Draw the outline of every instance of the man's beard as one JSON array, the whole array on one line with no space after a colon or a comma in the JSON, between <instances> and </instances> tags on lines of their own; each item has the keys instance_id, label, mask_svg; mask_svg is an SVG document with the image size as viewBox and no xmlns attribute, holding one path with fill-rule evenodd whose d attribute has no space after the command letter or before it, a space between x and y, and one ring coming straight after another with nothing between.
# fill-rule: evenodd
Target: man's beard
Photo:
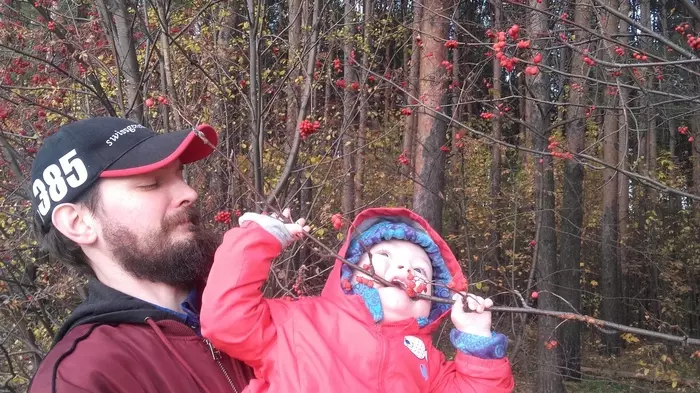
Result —
<instances>
[{"instance_id":1,"label":"man's beard","mask_svg":"<svg viewBox=\"0 0 700 393\"><path fill-rule=\"evenodd\" d=\"M127 226L111 223L105 223L104 232L105 241L110 245L112 253L125 271L137 278L157 283L161 283L189 289L206 278L212 266L214 254L219 243L219 237L213 233L200 226L200 217L198 211L193 207L189 207L164 219L160 230L140 239ZM189 223L191 237L185 240L172 241L172 231L183 223Z\"/></svg>"}]
</instances>

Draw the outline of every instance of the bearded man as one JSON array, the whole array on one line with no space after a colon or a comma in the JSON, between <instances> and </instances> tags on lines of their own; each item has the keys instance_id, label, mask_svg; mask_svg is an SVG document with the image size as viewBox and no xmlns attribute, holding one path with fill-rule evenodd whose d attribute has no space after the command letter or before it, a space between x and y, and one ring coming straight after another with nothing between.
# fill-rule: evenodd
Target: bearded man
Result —
<instances>
[{"instance_id":1,"label":"bearded man","mask_svg":"<svg viewBox=\"0 0 700 393\"><path fill-rule=\"evenodd\" d=\"M149 393L154 392L241 392L251 378L249 367L218 352L200 333L199 312L201 294L218 242L217 237L203 228L195 204L197 193L183 180L183 165L208 157L217 141L216 131L208 125L166 134L158 134L139 124L122 118L91 118L66 125L45 140L34 161L31 173L31 188L34 229L39 245L56 259L88 276L88 297L67 319L58 333L51 350L41 364L30 385L29 393L64 392Z\"/></svg>"}]
</instances>

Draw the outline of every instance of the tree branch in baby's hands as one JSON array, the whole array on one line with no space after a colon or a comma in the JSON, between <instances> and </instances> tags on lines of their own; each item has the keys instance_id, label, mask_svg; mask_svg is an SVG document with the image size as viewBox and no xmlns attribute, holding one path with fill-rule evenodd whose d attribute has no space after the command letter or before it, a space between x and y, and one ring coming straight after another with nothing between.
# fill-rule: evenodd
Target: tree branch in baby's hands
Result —
<instances>
[{"instance_id":1,"label":"tree branch in baby's hands","mask_svg":"<svg viewBox=\"0 0 700 393\"><path fill-rule=\"evenodd\" d=\"M295 223L291 216L291 212L289 208L285 208L282 212L282 217L279 217L276 213L272 213L271 216L278 219L283 222L287 230L294 239L299 240L304 237L304 232L310 232L310 226L306 225L306 221L305 218L300 218Z\"/></svg>"},{"instance_id":2,"label":"tree branch in baby's hands","mask_svg":"<svg viewBox=\"0 0 700 393\"><path fill-rule=\"evenodd\" d=\"M489 298L485 299L482 297L467 293L455 293L453 296L454 303L451 313L451 319L456 328L462 332L481 336L490 337L491 333L491 311L489 310L493 305L493 301Z\"/></svg>"}]
</instances>

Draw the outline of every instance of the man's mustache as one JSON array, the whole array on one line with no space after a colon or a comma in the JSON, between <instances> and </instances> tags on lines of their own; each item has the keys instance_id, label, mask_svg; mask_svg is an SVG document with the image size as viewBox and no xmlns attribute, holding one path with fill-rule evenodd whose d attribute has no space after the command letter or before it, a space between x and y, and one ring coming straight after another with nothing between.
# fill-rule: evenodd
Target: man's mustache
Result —
<instances>
[{"instance_id":1,"label":"man's mustache","mask_svg":"<svg viewBox=\"0 0 700 393\"><path fill-rule=\"evenodd\" d=\"M196 226L200 224L201 220L201 216L199 210L192 206L187 206L179 211L167 217L163 221L163 227L165 231L170 230L182 224L190 223Z\"/></svg>"}]
</instances>

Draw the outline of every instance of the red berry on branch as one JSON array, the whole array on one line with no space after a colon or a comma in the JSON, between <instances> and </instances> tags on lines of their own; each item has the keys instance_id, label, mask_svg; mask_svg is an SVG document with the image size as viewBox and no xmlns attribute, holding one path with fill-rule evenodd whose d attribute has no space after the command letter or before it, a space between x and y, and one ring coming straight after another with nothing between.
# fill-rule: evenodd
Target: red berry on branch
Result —
<instances>
[{"instance_id":1,"label":"red berry on branch","mask_svg":"<svg viewBox=\"0 0 700 393\"><path fill-rule=\"evenodd\" d=\"M525 68L525 74L533 76L538 74L539 72L539 68L536 66L529 66Z\"/></svg>"},{"instance_id":2,"label":"red berry on branch","mask_svg":"<svg viewBox=\"0 0 700 393\"><path fill-rule=\"evenodd\" d=\"M342 226L343 221L343 217L341 213L336 213L331 217L331 221L333 226L335 230L339 230Z\"/></svg>"},{"instance_id":3,"label":"red berry on branch","mask_svg":"<svg viewBox=\"0 0 700 393\"><path fill-rule=\"evenodd\" d=\"M533 59L533 63L538 64L542 61L542 57L543 58L541 53L537 53L534 57Z\"/></svg>"}]
</instances>

